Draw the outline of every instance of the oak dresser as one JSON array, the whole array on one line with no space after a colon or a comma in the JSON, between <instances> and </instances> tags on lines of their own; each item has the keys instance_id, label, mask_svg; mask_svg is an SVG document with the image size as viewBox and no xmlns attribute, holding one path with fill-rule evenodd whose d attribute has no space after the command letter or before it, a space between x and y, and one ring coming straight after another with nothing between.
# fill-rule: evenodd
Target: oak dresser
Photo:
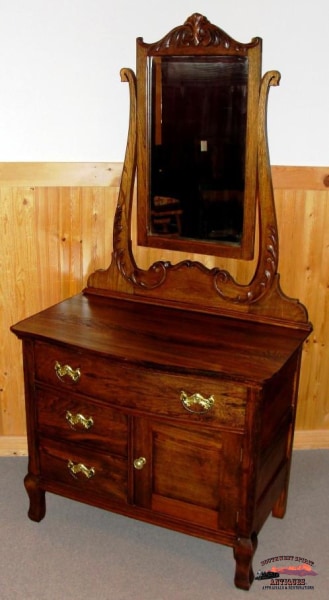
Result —
<instances>
[{"instance_id":1,"label":"oak dresser","mask_svg":"<svg viewBox=\"0 0 329 600\"><path fill-rule=\"evenodd\" d=\"M266 110L269 87L277 85L281 76L274 70L261 77L261 38L255 38L248 44L239 44L197 12L159 41L149 45L137 39L137 80L131 69L123 69L120 76L129 84L130 102L129 133L114 223L109 227L113 233L113 251L109 268L91 273L84 291L11 327L23 344L29 462L25 483L30 500L29 517L38 522L45 516L45 491L233 547L236 564L235 585L248 590L254 578L252 564L259 532L268 516L283 517L286 509L302 348L312 329L305 306L282 293L278 270L279 243L266 132ZM179 199L181 227L172 229L169 214L164 227L154 227L152 205L154 198L175 197L178 179L183 181L182 157L174 167L175 178L159 191L163 176L174 155L161 114L167 114L170 136L177 130L171 120L172 87L175 99L184 92L193 115L182 128L183 110L180 116L179 144L191 143L190 156L197 157L195 167L187 169L196 187L186 185ZM204 190L210 190L214 202L221 202L220 214L239 192L228 213L239 207L237 220L206 222L211 234L205 239L193 239L187 227L204 198ZM233 128L233 141L222 139L226 125L208 122L208 111L198 111L190 100L203 102L204 86L209 84L217 99L223 99L221 118L234 125L226 102L243 103L238 112L242 135ZM173 264L164 258L142 269L134 256L131 229L137 170L137 226L139 243L164 251L180 251L179 262ZM258 258L250 282L239 282L222 266L209 267L195 259L195 254L223 259L252 260L256 229ZM207 158L218 173L205 183L203 167ZM233 167L226 160L239 150L237 178L232 182ZM218 159L223 150L225 160L221 168Z\"/></svg>"}]
</instances>

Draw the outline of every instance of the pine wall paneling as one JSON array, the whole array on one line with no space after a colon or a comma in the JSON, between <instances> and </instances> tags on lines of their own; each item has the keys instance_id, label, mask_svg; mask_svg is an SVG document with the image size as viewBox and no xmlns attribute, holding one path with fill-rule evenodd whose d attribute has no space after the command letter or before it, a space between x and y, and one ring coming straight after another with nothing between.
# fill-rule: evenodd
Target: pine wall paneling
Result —
<instances>
[{"instance_id":1,"label":"pine wall paneling","mask_svg":"<svg viewBox=\"0 0 329 600\"><path fill-rule=\"evenodd\" d=\"M26 454L24 395L20 343L9 330L11 324L80 291L85 285L88 274L97 268L108 267L112 245L112 225L122 165L118 163L0 163L0 348L0 454ZM314 331L304 346L295 440L295 448L318 447L329 447L329 397L327 393L329 381L329 190L326 186L329 168L303 167L272 167L280 238L280 259L279 266L282 288L287 295L299 298L308 308ZM245 282L251 277L254 262L222 261L208 256L205 264L230 269L239 280ZM182 254L135 247L137 262L144 267L160 257L175 262L182 259ZM189 255L193 260L202 260L199 255ZM133 233L135 229L135 215L133 215Z\"/></svg>"}]
</instances>

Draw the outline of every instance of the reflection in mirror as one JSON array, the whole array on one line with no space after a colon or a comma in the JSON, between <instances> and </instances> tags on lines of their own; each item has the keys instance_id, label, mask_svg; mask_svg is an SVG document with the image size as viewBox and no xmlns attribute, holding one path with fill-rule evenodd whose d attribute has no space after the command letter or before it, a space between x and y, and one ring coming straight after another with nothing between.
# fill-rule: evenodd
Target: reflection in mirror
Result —
<instances>
[{"instance_id":1,"label":"reflection in mirror","mask_svg":"<svg viewBox=\"0 0 329 600\"><path fill-rule=\"evenodd\" d=\"M151 234L205 240L236 245L240 245L243 231L245 175L245 155L247 116L248 60L246 56L162 56L150 57L150 91L151 103L150 196Z\"/></svg>"},{"instance_id":2,"label":"reflection in mirror","mask_svg":"<svg viewBox=\"0 0 329 600\"><path fill-rule=\"evenodd\" d=\"M254 254L259 137L263 128L259 119L261 75L261 38L253 38L247 45L236 41L197 12L187 19L184 24L173 29L159 41L147 45L141 37L137 39L136 103L137 119L137 240L139 245L185 252L251 260Z\"/></svg>"}]
</instances>

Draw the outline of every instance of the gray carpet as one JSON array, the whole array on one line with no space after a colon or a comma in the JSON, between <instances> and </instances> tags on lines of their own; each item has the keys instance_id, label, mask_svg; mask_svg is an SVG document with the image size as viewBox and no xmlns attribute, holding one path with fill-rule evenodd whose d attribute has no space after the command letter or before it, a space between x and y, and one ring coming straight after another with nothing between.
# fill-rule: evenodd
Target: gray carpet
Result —
<instances>
[{"instance_id":1,"label":"gray carpet","mask_svg":"<svg viewBox=\"0 0 329 600\"><path fill-rule=\"evenodd\" d=\"M312 567L316 575L306 575L306 589L283 589L270 585L271 580L255 580L249 593L239 590L233 586L234 564L232 549L142 523L52 495L47 493L47 515L40 524L32 523L26 516L28 503L22 480L26 472L26 458L13 457L0 459L0 536L0 600L208 600L244 598L282 598L329 599L329 550L327 513L329 501L329 482L328 478L329 450L296 451L294 455L287 515L283 520L269 518L260 534L258 547L254 560L254 570L286 566L300 566L305 560L295 561L296 557L315 563ZM273 561L264 566L261 561L284 556L295 556L292 562Z\"/></svg>"}]
</instances>

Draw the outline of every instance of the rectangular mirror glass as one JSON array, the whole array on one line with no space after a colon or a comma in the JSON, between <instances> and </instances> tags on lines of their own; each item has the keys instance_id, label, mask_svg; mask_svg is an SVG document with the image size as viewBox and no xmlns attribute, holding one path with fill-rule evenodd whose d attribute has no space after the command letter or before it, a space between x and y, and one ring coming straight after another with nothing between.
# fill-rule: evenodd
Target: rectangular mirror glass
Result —
<instances>
[{"instance_id":1,"label":"rectangular mirror glass","mask_svg":"<svg viewBox=\"0 0 329 600\"><path fill-rule=\"evenodd\" d=\"M245 156L247 117L248 61L246 56L180 56L149 57L149 93L151 109L149 130L150 134L150 235L177 237L240 246L243 232L245 177Z\"/></svg>"}]
</instances>

